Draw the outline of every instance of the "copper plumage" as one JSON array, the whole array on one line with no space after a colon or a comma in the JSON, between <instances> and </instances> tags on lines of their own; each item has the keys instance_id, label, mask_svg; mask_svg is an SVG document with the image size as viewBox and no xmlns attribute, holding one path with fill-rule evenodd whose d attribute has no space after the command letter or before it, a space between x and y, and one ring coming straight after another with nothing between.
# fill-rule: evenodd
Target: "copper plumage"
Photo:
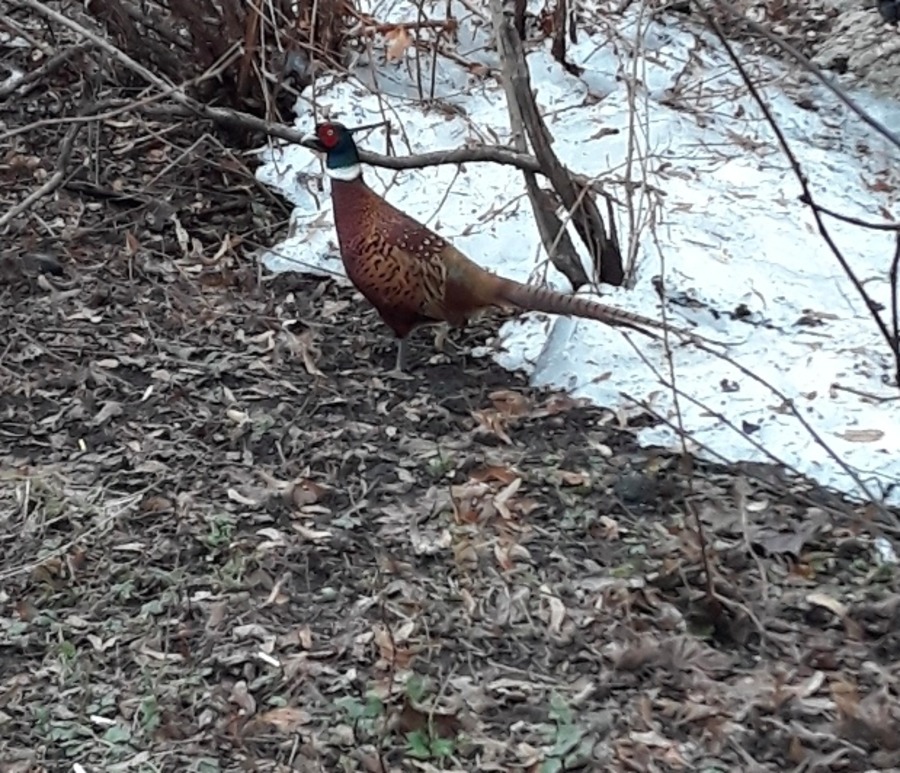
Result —
<instances>
[{"instance_id":1,"label":"copper plumage","mask_svg":"<svg viewBox=\"0 0 900 773\"><path fill-rule=\"evenodd\" d=\"M378 312L399 339L397 369L404 369L407 336L417 327L444 322L458 328L475 314L492 307L509 307L593 319L607 324L627 327L656 338L646 327L661 327L660 322L583 298L525 284L503 278L483 269L437 234L375 193L363 180L357 148L349 130L338 122L318 123L314 133L303 138L302 145L326 154L326 168L331 178L331 192L335 223L341 256L349 279Z\"/></svg>"}]
</instances>

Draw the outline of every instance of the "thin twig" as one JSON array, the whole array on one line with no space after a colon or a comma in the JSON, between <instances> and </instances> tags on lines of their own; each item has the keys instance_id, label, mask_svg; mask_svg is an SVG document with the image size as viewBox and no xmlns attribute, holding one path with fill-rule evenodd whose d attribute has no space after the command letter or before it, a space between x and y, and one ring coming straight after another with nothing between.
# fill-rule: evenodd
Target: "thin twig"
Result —
<instances>
[{"instance_id":1,"label":"thin twig","mask_svg":"<svg viewBox=\"0 0 900 773\"><path fill-rule=\"evenodd\" d=\"M81 36L106 52L121 64L127 67L161 90L168 90L172 88L173 84L149 70L141 64L100 35L88 29L75 20L36 0L18 0L19 4L28 8L66 27Z\"/></svg>"},{"instance_id":2,"label":"thin twig","mask_svg":"<svg viewBox=\"0 0 900 773\"><path fill-rule=\"evenodd\" d=\"M59 148L57 164L54 172L40 187L33 191L19 203L15 205L0 217L0 230L17 217L28 210L33 204L52 193L62 185L68 173L68 168L75 140L84 124L78 123L72 123L69 128Z\"/></svg>"},{"instance_id":3,"label":"thin twig","mask_svg":"<svg viewBox=\"0 0 900 773\"><path fill-rule=\"evenodd\" d=\"M900 135L891 130L856 103L842 87L815 65L797 49L781 37L773 33L760 24L748 18L736 7L726 0L714 0L714 4L725 11L734 19L790 55L801 67L810 73L818 80L863 121L895 146L900 149ZM723 34L720 27L703 2L692 0L704 18L716 31L717 35Z\"/></svg>"},{"instance_id":4,"label":"thin twig","mask_svg":"<svg viewBox=\"0 0 900 773\"><path fill-rule=\"evenodd\" d=\"M840 213L830 209L814 201L807 198L804 193L799 198L800 202L810 206L820 212L837 220L871 230L900 232L900 223L876 223Z\"/></svg>"},{"instance_id":5,"label":"thin twig","mask_svg":"<svg viewBox=\"0 0 900 773\"><path fill-rule=\"evenodd\" d=\"M68 60L90 48L90 44L82 43L62 50L48 59L39 67L24 74L19 79L11 79L4 85L0 87L0 99L4 99L15 93L20 97L26 95L41 81L64 65Z\"/></svg>"},{"instance_id":6,"label":"thin twig","mask_svg":"<svg viewBox=\"0 0 900 773\"><path fill-rule=\"evenodd\" d=\"M196 81L188 81L180 85L173 84L153 73L105 39L89 30L77 22L46 6L38 0L19 0L23 5L61 24L106 51L117 61L169 96L178 106L159 106L148 109L138 105L134 107L152 115L174 117L200 116L220 124L257 132L298 145L306 132L281 124L277 124L240 111L221 107L211 107L188 96L185 88ZM417 169L441 165L485 162L514 167L523 171L545 174L539 161L528 153L519 153L509 148L483 145L478 145L401 157L378 154L367 151L360 151L361 160L370 165L394 170ZM571 179L576 185L602 192L598 183L590 177L569 172Z\"/></svg>"},{"instance_id":7,"label":"thin twig","mask_svg":"<svg viewBox=\"0 0 900 773\"><path fill-rule=\"evenodd\" d=\"M782 401L782 407L797 420L812 439L841 469L856 486L859 492L889 521L889 512L884 503L878 500L856 470L852 467L831 447L784 392L738 361L705 345L702 341L692 341L693 345L716 358L729 364L743 375L767 389ZM627 339L638 355L651 370L662 385L671 390L677 390L679 395L693 404L703 409L719 421L725 423L739 435L771 458L776 457L728 422L724 416L685 392L661 374L642 350L626 335Z\"/></svg>"},{"instance_id":8,"label":"thin twig","mask_svg":"<svg viewBox=\"0 0 900 773\"><path fill-rule=\"evenodd\" d=\"M735 51L720 24L702 3L696 3L703 17L714 31L752 98L756 102L776 137L779 145L784 153L801 188L803 195L810 205L820 235L827 245L860 297L866 304L867 308L893 355L900 373L900 346L882 318L873 299L868 293L853 269L833 239L817 207L812 205L814 197L806 176L783 131L744 66L742 60ZM732 14L738 13L727 3L717 0L718 4L724 7ZM900 140L896 144L900 149ZM738 14L739 20L744 18Z\"/></svg>"},{"instance_id":9,"label":"thin twig","mask_svg":"<svg viewBox=\"0 0 900 773\"><path fill-rule=\"evenodd\" d=\"M900 299L898 296L900 277L900 231L896 236L895 250L889 271L889 275L891 298L891 314L893 330L893 342L895 351L900 352ZM898 356L897 363L897 371L895 375L897 386L900 387L900 356Z\"/></svg>"},{"instance_id":10,"label":"thin twig","mask_svg":"<svg viewBox=\"0 0 900 773\"><path fill-rule=\"evenodd\" d=\"M752 537L750 532L748 498L751 492L746 478L741 474L735 480L732 487L735 505L739 514L746 550L756 563L761 582L761 595L764 605L768 600L769 593L767 572L763 560L753 548Z\"/></svg>"}]
</instances>

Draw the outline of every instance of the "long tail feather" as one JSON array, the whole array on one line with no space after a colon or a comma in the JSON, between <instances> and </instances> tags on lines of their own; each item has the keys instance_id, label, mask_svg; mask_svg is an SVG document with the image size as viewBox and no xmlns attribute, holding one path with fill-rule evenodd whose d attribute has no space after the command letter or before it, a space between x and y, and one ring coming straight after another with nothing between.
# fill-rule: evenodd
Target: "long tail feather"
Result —
<instances>
[{"instance_id":1,"label":"long tail feather","mask_svg":"<svg viewBox=\"0 0 900 773\"><path fill-rule=\"evenodd\" d=\"M527 285L503 278L498 292L503 300L522 309L541 312L575 316L598 321L609 325L628 328L653 338L661 337L651 329L661 329L665 327L672 332L680 334L694 340L704 340L690 331L666 325L659 321L575 295L569 295L545 288Z\"/></svg>"}]
</instances>

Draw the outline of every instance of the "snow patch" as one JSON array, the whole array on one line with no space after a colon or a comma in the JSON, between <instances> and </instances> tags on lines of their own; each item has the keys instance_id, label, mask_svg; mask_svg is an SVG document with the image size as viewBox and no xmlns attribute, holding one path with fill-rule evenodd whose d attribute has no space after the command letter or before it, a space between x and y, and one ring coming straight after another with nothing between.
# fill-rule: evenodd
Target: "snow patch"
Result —
<instances>
[{"instance_id":1,"label":"snow patch","mask_svg":"<svg viewBox=\"0 0 900 773\"><path fill-rule=\"evenodd\" d=\"M797 200L801 190L770 129L726 57L709 35L672 16L665 23L645 22L644 43L653 53L634 70L641 81L636 122L643 156L629 174L664 192L654 233L643 230L633 289L604 288L604 302L660 319L661 312L652 277L664 274L670 321L712 339L733 341L727 354L784 393L833 451L860 475L874 497L900 504L900 404L896 398L891 355L869 314L820 236L810 210ZM366 180L393 203L431 226L484 267L523 282L536 275L567 291L566 280L545 262L520 171L493 164L400 171L366 168ZM900 172L899 154L817 84L802 82L776 62L745 53L743 62L754 75L806 173L819 203L847 215L877 222L895 209ZM456 148L466 142L510 142L505 96L500 86L442 58L435 77L435 100L421 101L412 57L404 63L359 63L356 82L319 81L319 112L354 126L391 118L397 154ZM571 48L570 59L586 69L581 79L566 73L543 47L527 57L538 101L556 140L555 151L575 171L596 177L620 201L625 201L631 107L622 78L631 73L640 17L634 9L614 31L599 29ZM824 484L864 499L850 475L821 448L776 395L734 367L688 345L674 349L677 386L694 401L681 399L682 419L700 454L729 460L774 461L769 454ZM674 422L672 394L659 380L669 373L662 346L589 321L528 314L501 327L502 351L491 353L504 368L525 370L536 385L560 388L604 406L619 407L643 400ZM258 179L282 191L295 205L289 237L264 257L269 267L342 274L328 196L320 191L321 162L304 147L266 149ZM855 272L876 300L889 305L888 271L894 248L891 234L825 221ZM485 32L454 3L470 59L491 62ZM860 90L853 97L887 125L898 125L898 107ZM678 445L672 429L661 427L640 432L642 444ZM308 132L315 118L306 97L297 102L297 127ZM360 145L386 153L383 129L359 135ZM616 212L622 243L628 243L627 211ZM421 79L427 92L432 79L427 61ZM743 321L729 317L739 307L747 310Z\"/></svg>"}]
</instances>

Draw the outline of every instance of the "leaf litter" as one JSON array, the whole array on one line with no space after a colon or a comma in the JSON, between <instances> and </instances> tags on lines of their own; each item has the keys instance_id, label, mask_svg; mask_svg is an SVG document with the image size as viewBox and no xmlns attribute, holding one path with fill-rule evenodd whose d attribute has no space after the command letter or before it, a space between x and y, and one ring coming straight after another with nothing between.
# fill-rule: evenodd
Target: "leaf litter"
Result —
<instances>
[{"instance_id":1,"label":"leaf litter","mask_svg":"<svg viewBox=\"0 0 900 773\"><path fill-rule=\"evenodd\" d=\"M66 207L54 217L82 217L51 272L14 272L0 288L0 579L0 766L4 770L475 770L888 769L900 766L898 692L900 599L896 561L881 561L874 522L806 482L784 480L775 469L691 463L634 442L642 422L526 387L525 379L466 353L491 344L499 320L489 318L454 336L450 354L436 352L428 336L415 337L412 379L390 380L394 344L372 311L348 288L313 276L262 273L238 244L261 225L245 193L242 218L214 216L211 201L177 199L195 172L185 163L155 182L179 215L155 230L121 229L117 206ZM704 526L719 609L708 606L694 511ZM216 190L215 164L208 165L202 190Z\"/></svg>"}]
</instances>

